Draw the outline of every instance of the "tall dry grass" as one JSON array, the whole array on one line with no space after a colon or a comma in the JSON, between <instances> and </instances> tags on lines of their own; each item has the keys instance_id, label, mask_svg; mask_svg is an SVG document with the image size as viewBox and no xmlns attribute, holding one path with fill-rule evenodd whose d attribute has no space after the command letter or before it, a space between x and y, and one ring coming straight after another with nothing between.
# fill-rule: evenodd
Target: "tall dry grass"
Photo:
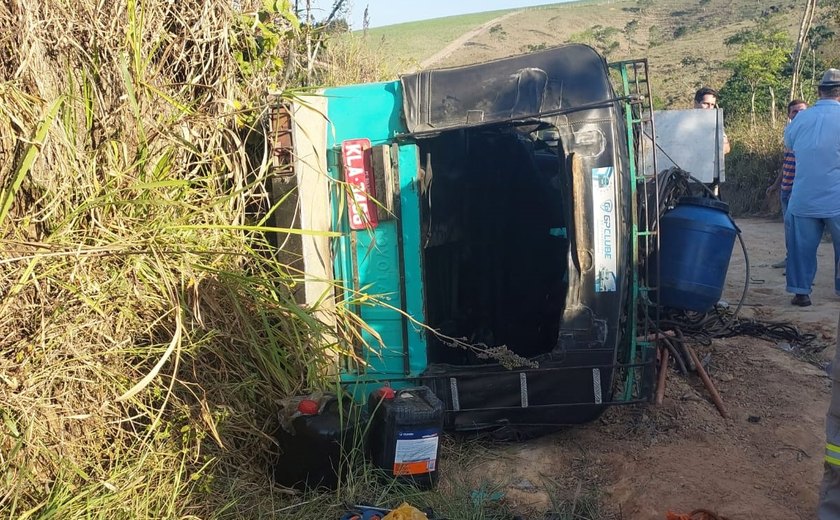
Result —
<instances>
[{"instance_id":1,"label":"tall dry grass","mask_svg":"<svg viewBox=\"0 0 840 520\"><path fill-rule=\"evenodd\" d=\"M334 338L308 309L295 304L299 273L270 252L262 191L272 176L262 135L268 89L289 96L300 73L288 70L303 30L284 3L218 0L10 1L0 5L0 309L0 516L10 518L259 518L280 510L283 493L271 487L268 476L277 404L283 397L329 383L322 378L332 358L324 338Z\"/></svg>"},{"instance_id":2,"label":"tall dry grass","mask_svg":"<svg viewBox=\"0 0 840 520\"><path fill-rule=\"evenodd\" d=\"M778 123L775 127L768 118L759 118L755 124L750 123L749 117L735 119L727 124L727 134L732 145L732 152L726 156L726 182L722 184L722 196L730 205L731 212L736 216L755 215L773 215L779 212L778 191L768 196L765 189L773 182L781 168L782 156L782 136L784 129L783 123Z\"/></svg>"}]
</instances>

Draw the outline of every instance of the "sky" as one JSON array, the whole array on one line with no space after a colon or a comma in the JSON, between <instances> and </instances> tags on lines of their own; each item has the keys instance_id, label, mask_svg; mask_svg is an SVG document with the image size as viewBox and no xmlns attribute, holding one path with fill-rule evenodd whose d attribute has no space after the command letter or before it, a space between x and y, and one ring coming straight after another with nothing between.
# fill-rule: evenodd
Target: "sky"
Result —
<instances>
[{"instance_id":1,"label":"sky","mask_svg":"<svg viewBox=\"0 0 840 520\"><path fill-rule=\"evenodd\" d=\"M365 7L369 6L370 27L375 27L413 21L479 12L561 3L569 0L411 0L348 0L351 7L351 23L353 29L361 29ZM333 0L313 0L313 7L316 19L321 19L327 16L333 4Z\"/></svg>"}]
</instances>

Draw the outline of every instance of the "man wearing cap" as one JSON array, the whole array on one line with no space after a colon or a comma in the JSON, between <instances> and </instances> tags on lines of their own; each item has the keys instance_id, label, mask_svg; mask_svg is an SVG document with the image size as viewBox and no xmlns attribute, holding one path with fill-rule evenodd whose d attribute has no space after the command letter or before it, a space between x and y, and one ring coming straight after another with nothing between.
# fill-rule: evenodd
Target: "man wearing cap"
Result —
<instances>
[{"instance_id":1,"label":"man wearing cap","mask_svg":"<svg viewBox=\"0 0 840 520\"><path fill-rule=\"evenodd\" d=\"M840 69L827 69L818 86L819 100L810 108L800 113L786 128L784 134L784 146L793 151L796 158L796 176L785 217L786 248L788 253L787 268L787 291L794 294L791 304L802 307L811 305L810 295L817 268L817 251L824 229L828 228L834 244L835 292L840 296L840 280L838 273L840 258Z\"/></svg>"}]
</instances>

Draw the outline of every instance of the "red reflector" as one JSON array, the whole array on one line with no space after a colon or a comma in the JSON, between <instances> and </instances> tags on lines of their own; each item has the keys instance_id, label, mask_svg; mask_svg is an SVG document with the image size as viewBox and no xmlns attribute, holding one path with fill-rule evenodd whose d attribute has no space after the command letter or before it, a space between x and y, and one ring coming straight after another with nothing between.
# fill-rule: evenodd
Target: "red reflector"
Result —
<instances>
[{"instance_id":1,"label":"red reflector","mask_svg":"<svg viewBox=\"0 0 840 520\"><path fill-rule=\"evenodd\" d=\"M362 139L350 139L342 142L342 155L345 180L351 189L348 195L348 211L350 228L356 230L370 228L375 228L378 224L377 210L369 197L375 197L373 175L371 165L371 143L368 138Z\"/></svg>"},{"instance_id":2,"label":"red reflector","mask_svg":"<svg viewBox=\"0 0 840 520\"><path fill-rule=\"evenodd\" d=\"M317 401L307 399L303 400L299 403L297 408L298 412L304 415L314 415L318 414L319 410L319 405Z\"/></svg>"}]
</instances>

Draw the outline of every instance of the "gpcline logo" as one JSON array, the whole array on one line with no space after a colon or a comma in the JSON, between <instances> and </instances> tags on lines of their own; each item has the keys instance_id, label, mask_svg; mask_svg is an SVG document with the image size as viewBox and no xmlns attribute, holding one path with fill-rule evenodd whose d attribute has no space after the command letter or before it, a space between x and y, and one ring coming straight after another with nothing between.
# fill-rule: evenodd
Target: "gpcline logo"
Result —
<instances>
[{"instance_id":1,"label":"gpcline logo","mask_svg":"<svg viewBox=\"0 0 840 520\"><path fill-rule=\"evenodd\" d=\"M594 265L596 274L595 287L595 292L616 292L616 272L617 268L615 240L616 229L614 167L592 168L592 212L594 223Z\"/></svg>"},{"instance_id":2,"label":"gpcline logo","mask_svg":"<svg viewBox=\"0 0 840 520\"><path fill-rule=\"evenodd\" d=\"M613 247L614 235L613 222L614 218L612 213L613 207L612 201L606 201L601 204L602 213L602 225L603 225L601 238L602 242L602 250L606 259L613 259Z\"/></svg>"}]
</instances>

